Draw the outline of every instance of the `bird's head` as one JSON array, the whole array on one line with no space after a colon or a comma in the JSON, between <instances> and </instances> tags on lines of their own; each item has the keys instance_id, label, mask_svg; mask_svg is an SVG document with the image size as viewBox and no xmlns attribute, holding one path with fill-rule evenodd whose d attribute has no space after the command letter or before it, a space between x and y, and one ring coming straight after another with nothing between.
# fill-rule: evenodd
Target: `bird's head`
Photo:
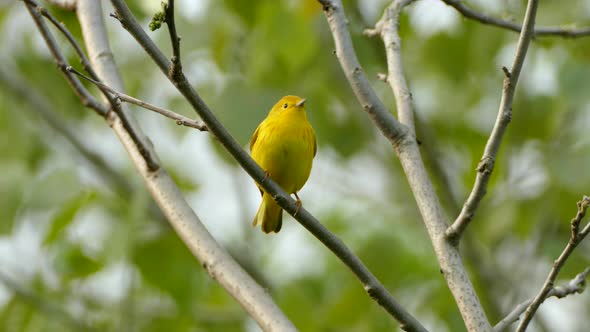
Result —
<instances>
[{"instance_id":1,"label":"bird's head","mask_svg":"<svg viewBox=\"0 0 590 332\"><path fill-rule=\"evenodd\" d=\"M306 99L297 96L289 95L281 98L273 107L271 111L271 114L275 115L295 112L299 113L300 112L305 113L305 103Z\"/></svg>"}]
</instances>

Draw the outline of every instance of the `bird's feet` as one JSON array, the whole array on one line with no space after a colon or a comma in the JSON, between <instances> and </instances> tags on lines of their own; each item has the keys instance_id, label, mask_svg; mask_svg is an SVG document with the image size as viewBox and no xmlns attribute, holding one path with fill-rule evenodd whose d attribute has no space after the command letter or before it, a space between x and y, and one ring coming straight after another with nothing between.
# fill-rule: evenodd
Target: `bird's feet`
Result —
<instances>
[{"instance_id":1,"label":"bird's feet","mask_svg":"<svg viewBox=\"0 0 590 332\"><path fill-rule=\"evenodd\" d=\"M296 202L297 208L294 214L292 215L296 216L301 208L302 206L302 202L300 198L298 197L297 193L294 193L294 195L296 198Z\"/></svg>"},{"instance_id":2,"label":"bird's feet","mask_svg":"<svg viewBox=\"0 0 590 332\"><path fill-rule=\"evenodd\" d=\"M261 181L261 183L265 182L270 176L270 173L268 171L264 170L265 175Z\"/></svg>"}]
</instances>

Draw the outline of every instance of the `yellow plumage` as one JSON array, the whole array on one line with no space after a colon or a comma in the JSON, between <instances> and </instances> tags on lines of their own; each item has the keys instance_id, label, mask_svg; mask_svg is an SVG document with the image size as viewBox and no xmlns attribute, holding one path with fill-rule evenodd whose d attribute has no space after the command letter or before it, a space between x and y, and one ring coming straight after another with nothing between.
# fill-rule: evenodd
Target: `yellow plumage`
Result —
<instances>
[{"instance_id":1,"label":"yellow plumage","mask_svg":"<svg viewBox=\"0 0 590 332\"><path fill-rule=\"evenodd\" d=\"M288 193L296 195L306 182L311 172L312 162L317 150L316 139L314 131L307 119L304 103L305 99L295 96L285 96L272 108L267 117L257 128L250 142L251 157L266 171L268 175ZM253 222L254 226L260 223L263 231L267 233L280 231L282 224L282 210L270 195L261 190L262 201Z\"/></svg>"}]
</instances>

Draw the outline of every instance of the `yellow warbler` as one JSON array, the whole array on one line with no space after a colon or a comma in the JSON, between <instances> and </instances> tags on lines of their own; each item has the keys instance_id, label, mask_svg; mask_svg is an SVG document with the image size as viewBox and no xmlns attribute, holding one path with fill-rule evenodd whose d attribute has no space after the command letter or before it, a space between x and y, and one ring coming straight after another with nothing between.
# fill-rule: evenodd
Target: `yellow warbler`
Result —
<instances>
[{"instance_id":1,"label":"yellow warbler","mask_svg":"<svg viewBox=\"0 0 590 332\"><path fill-rule=\"evenodd\" d=\"M295 194L299 207L301 204L297 192L303 187L311 172L312 162L317 150L316 137L313 129L307 119L304 103L305 99L295 96L285 96L275 104L264 121L258 127L250 140L250 148L252 157L271 178L289 194ZM260 222L263 233L280 232L282 224L282 209L271 196L259 188L262 195L262 201L253 222L254 227Z\"/></svg>"}]
</instances>

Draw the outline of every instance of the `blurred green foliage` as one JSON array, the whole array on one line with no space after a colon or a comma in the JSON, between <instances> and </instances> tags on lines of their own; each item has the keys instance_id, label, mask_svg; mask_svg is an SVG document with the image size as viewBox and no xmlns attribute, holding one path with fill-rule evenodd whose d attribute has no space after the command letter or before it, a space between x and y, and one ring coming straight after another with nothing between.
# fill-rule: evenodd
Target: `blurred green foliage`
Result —
<instances>
[{"instance_id":1,"label":"blurred green foliage","mask_svg":"<svg viewBox=\"0 0 590 332\"><path fill-rule=\"evenodd\" d=\"M132 183L128 191L107 187L106 182L61 135L45 123L28 99L12 91L12 80L0 79L0 243L16 250L17 263L4 264L6 254L0 254L0 272L10 274L37 296L32 300L7 292L0 299L0 331L75 331L80 329L47 307L47 303L102 331L253 331L255 325L240 306L214 282L155 210L140 181L106 126L94 113L84 109L56 68L21 2L0 5L2 67L29 83L30 93L43 95L59 118L76 132L78 137ZM333 40L317 1L224 1L177 2L177 19L185 71L205 101L239 142L247 147L252 132L278 98L288 93L307 97L310 119L316 130L324 165L317 187L321 200L309 203L314 214L349 245L402 304L434 331L464 331L461 318L441 274L403 173L391 149L360 108L333 53ZM531 296L545 276L551 262L567 242L570 218L576 213L575 202L590 189L590 144L589 131L590 47L587 39L537 38L530 49L513 106L514 113L487 194L467 235L474 240L462 246L472 278L493 323L517 303ZM448 22L426 21L420 11L439 3L423 1L406 11L401 23L403 61L421 124L423 152L437 154L429 168L451 220L472 186L477 165L498 109L503 75L500 66L510 66L517 34L464 19L443 4L435 7ZM245 207L230 228L219 220L207 220L214 235L246 225L243 232L219 239L264 284L280 306L301 331L391 331L399 327L367 294L341 263L320 246L313 258L291 263L275 248L294 228L288 228L272 239L249 227L251 209ZM116 21L106 17L113 49L129 94L193 117L194 113ZM206 143L230 170L236 165L218 143L206 133L197 133L134 108L171 174L188 197L198 197L213 166L186 165L179 144L191 134ZM388 86L377 79L377 73L387 72L382 41L362 36L362 29L374 25L387 1L344 0L356 53L377 92L394 113L395 104ZM544 25L576 23L581 26L590 24L586 15L571 9L585 2L578 0L567 7L552 1L541 5L538 22ZM523 0L476 9L520 21ZM588 265L588 246L583 244L561 273L569 279ZM129 1L132 11L146 24L159 7L158 2ZM199 214L245 203L227 187L215 206L206 206ZM80 30L74 13L50 7L51 11L81 40ZM301 266L301 272L280 280L271 260ZM348 165L373 166L385 172L337 176ZM149 34L166 53L171 53L166 27ZM586 293L577 299L585 316L590 313L590 302ZM59 39L72 66L81 67L67 44ZM368 193L365 187L378 182L386 189ZM440 170L451 180L448 186L438 177ZM22 253L18 241L28 243Z\"/></svg>"}]
</instances>

